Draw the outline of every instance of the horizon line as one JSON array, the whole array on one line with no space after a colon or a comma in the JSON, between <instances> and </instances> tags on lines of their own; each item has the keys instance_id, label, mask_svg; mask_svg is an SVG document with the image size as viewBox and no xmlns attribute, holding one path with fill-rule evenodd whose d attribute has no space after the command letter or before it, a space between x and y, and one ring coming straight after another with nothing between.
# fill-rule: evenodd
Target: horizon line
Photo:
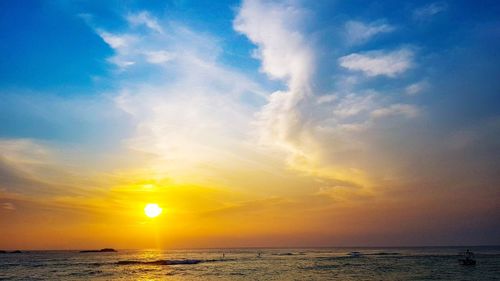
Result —
<instances>
[{"instance_id":1,"label":"horizon line","mask_svg":"<svg viewBox=\"0 0 500 281\"><path fill-rule=\"evenodd\" d=\"M492 245L431 245L409 246L299 246L261 247L256 246L244 247L204 247L182 248L128 248L120 249L122 248L104 247L105 248L110 248L114 249L118 251L128 251L151 250L203 250L246 249L329 249L338 248L342 249L353 248L376 249L383 248L447 248L472 247L500 247L500 244L494 244ZM15 251L17 250L26 252L35 251L78 251L85 250L104 249L102 248L96 248L62 249L36 249L8 248L0 248L0 251Z\"/></svg>"}]
</instances>

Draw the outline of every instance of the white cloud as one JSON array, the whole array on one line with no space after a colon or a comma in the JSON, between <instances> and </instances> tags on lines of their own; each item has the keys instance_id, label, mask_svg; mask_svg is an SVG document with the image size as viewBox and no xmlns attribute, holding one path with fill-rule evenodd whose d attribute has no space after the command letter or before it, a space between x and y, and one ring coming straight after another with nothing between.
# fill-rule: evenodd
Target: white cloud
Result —
<instances>
[{"instance_id":1,"label":"white cloud","mask_svg":"<svg viewBox=\"0 0 500 281\"><path fill-rule=\"evenodd\" d=\"M365 42L377 35L383 33L388 33L393 31L396 29L391 25L377 21L369 23L365 23L358 21L349 21L345 23L346 40L351 44L360 44Z\"/></svg>"},{"instance_id":2,"label":"white cloud","mask_svg":"<svg viewBox=\"0 0 500 281\"><path fill-rule=\"evenodd\" d=\"M124 49L130 46L136 39L134 36L113 34L102 30L97 30L98 35L102 38L104 42L108 44L109 46L117 51Z\"/></svg>"},{"instance_id":3,"label":"white cloud","mask_svg":"<svg viewBox=\"0 0 500 281\"><path fill-rule=\"evenodd\" d=\"M405 93L410 96L418 95L420 93L428 87L428 82L424 81L419 81L421 82L414 83L410 85L408 85L405 89Z\"/></svg>"},{"instance_id":4,"label":"white cloud","mask_svg":"<svg viewBox=\"0 0 500 281\"><path fill-rule=\"evenodd\" d=\"M170 30L170 34L156 33L149 33L131 28L126 32L122 32L118 34L106 31L96 27L96 32L108 45L114 49L114 55L107 60L115 65L121 70L129 69L133 66L142 66L145 64L164 64L172 61L179 57L183 57L185 62L187 60L204 65L211 64L220 54L221 50L215 39L207 35L202 35L187 28L175 22L165 22L165 27Z\"/></svg>"},{"instance_id":5,"label":"white cloud","mask_svg":"<svg viewBox=\"0 0 500 281\"><path fill-rule=\"evenodd\" d=\"M127 17L127 21L133 26L145 25L147 27L154 31L161 33L163 32L163 30L159 24L156 18L153 17L147 12L144 11L139 13L133 14L129 14Z\"/></svg>"},{"instance_id":6,"label":"white cloud","mask_svg":"<svg viewBox=\"0 0 500 281\"><path fill-rule=\"evenodd\" d=\"M197 32L175 22L164 22L162 30L168 29L170 33L146 32L134 28L133 24L119 36L127 38L141 38L133 41L128 45L124 44L117 46L115 55L109 59L126 71L133 70L148 78L148 82L130 79L118 81L120 90L116 95L115 103L118 108L130 115L136 129L131 137L123 141L125 147L135 154L147 155L150 160L146 166L153 177L170 179L182 182L210 184L215 179L221 183L223 177L213 175L222 171L233 170L246 165L253 165L248 170L258 170L264 161L254 161L260 156L254 152L250 153L246 147L251 131L250 126L257 108L250 104L242 103L241 98L245 95L256 95L265 101L257 84L236 70L219 63L220 48L218 39L204 33ZM129 21L138 24L146 21L143 16L129 17ZM151 64L161 64L163 68L152 67ZM106 38L114 38L110 32Z\"/></svg>"},{"instance_id":7,"label":"white cloud","mask_svg":"<svg viewBox=\"0 0 500 281\"><path fill-rule=\"evenodd\" d=\"M165 48L174 44L168 36L163 35L163 28L156 19L146 12L139 12L141 13L130 14L126 17L131 29L127 32L115 33L96 28L97 33L115 52L114 56L107 58L109 62L117 66L121 71L135 65L139 65L143 63L160 64L171 61L176 55ZM140 25L143 25L156 32L152 34L132 28ZM179 28L171 24L172 33L180 34ZM189 46L187 46L184 52L189 52ZM150 42L144 42L144 40L150 40ZM181 36L176 36L180 40Z\"/></svg>"},{"instance_id":8,"label":"white cloud","mask_svg":"<svg viewBox=\"0 0 500 281\"><path fill-rule=\"evenodd\" d=\"M331 103L337 100L338 98L339 97L333 94L329 94L331 95L323 95L318 97L316 101L319 104Z\"/></svg>"},{"instance_id":9,"label":"white cloud","mask_svg":"<svg viewBox=\"0 0 500 281\"><path fill-rule=\"evenodd\" d=\"M169 52L165 51L150 51L145 53L146 56L146 60L150 63L155 64L161 64L169 61L173 59L174 57L174 55Z\"/></svg>"},{"instance_id":10,"label":"white cloud","mask_svg":"<svg viewBox=\"0 0 500 281\"><path fill-rule=\"evenodd\" d=\"M140 40L129 40L130 44L116 44L115 63L135 62L125 66L125 70L140 66L140 71L154 71L155 78L146 84L123 80L123 87L116 99L117 106L132 116L137 128L135 135L124 142L132 150L154 156L148 168L159 177L164 176L187 180L195 174L205 180L216 177L210 173L235 169L234 163L245 163L255 169L260 169L268 160L253 148L247 148L248 141L258 139L264 146L256 149L286 154L286 162L294 169L321 179L351 181L354 172L357 184L366 184L356 168L348 168L340 173L336 169L343 170L342 163L355 162L352 157L346 159L347 151L358 155L358 160L369 145L367 140L356 139L355 134L364 134L379 121L383 121L392 116L412 115L411 109L397 104L391 107L392 102L373 90L356 88L365 80L359 75L337 76L336 82L345 85L350 84L349 89L337 89L334 94L315 95L311 81L316 71L316 51L306 34L300 30L306 25L308 12L300 7L289 4L254 0L243 1L234 22L234 28L249 38L256 46L255 56L262 61L261 70L271 78L281 80L287 88L266 95L256 84L238 72L219 63L218 58L223 50L218 46L217 39L171 22L161 29L172 31L167 34L149 33L133 28L118 36L128 38L140 38ZM405 49L392 52L373 52L358 54L368 59L372 69L367 71L371 74L394 76L401 73L411 66L412 51ZM241 101L240 97L249 93L264 96L263 106L252 106ZM375 31L368 31L363 40L377 32L388 32L387 26ZM162 69L148 68L148 64L162 64ZM108 39L114 35L108 32Z\"/></svg>"},{"instance_id":11,"label":"white cloud","mask_svg":"<svg viewBox=\"0 0 500 281\"><path fill-rule=\"evenodd\" d=\"M283 148L294 156L304 154L296 143L297 139L296 134L300 133L303 120L298 105L303 99L311 94L309 82L312 71L314 56L313 51L301 33L297 29L304 19L306 12L298 7L282 3L277 3L255 0L242 1L243 3L234 22L234 28L248 37L251 41L257 45L257 57L262 61L262 71L272 78L283 80L288 86L287 91L276 91L269 96L268 102L257 115L257 125L259 129L262 143L274 145Z\"/></svg>"},{"instance_id":12,"label":"white cloud","mask_svg":"<svg viewBox=\"0 0 500 281\"><path fill-rule=\"evenodd\" d=\"M337 117L344 118L353 116L368 111L374 107L374 95L367 95L353 94L351 93L341 99L335 106L333 110L333 114Z\"/></svg>"},{"instance_id":13,"label":"white cloud","mask_svg":"<svg viewBox=\"0 0 500 281\"><path fill-rule=\"evenodd\" d=\"M377 76L381 75L390 77L394 77L405 72L407 70L413 66L413 52L404 48L399 50L389 52L385 51L374 51L363 53L355 53L338 58L341 66L352 71L360 71L369 76Z\"/></svg>"},{"instance_id":14,"label":"white cloud","mask_svg":"<svg viewBox=\"0 0 500 281\"><path fill-rule=\"evenodd\" d=\"M335 94L325 95L315 95L311 81L316 73L316 50L308 43L312 41L300 29L307 25L306 19L307 11L300 7L281 3L253 0L243 1L234 23L235 29L248 37L257 47L257 54L262 64L262 70L272 78L282 80L287 86L286 90L275 91L268 97L268 102L257 114L257 122L261 143L287 152L287 163L294 169L322 180L329 180L352 182L364 186L369 183L362 177L363 172L355 168L365 160L364 155L371 153L369 138L360 138L359 134L366 134L380 122L386 121L388 117L401 115L409 116L415 113L410 106L397 104L393 106L391 100L371 89L358 89L363 80L357 75L335 75L335 84L349 86L336 88ZM347 56L339 60L349 69L362 71L369 76L382 75L393 77L402 73L412 66L413 52L405 48L392 52L379 51ZM363 41L379 32L389 32L389 25L369 31L363 36Z\"/></svg>"},{"instance_id":15,"label":"white cloud","mask_svg":"<svg viewBox=\"0 0 500 281\"><path fill-rule=\"evenodd\" d=\"M124 69L131 66L135 64L135 60L128 54L135 52L134 45L139 41L137 37L129 34L115 34L98 29L96 30L97 34L101 37L103 41L107 44L115 51L115 55L107 59L109 62L115 65L120 69Z\"/></svg>"},{"instance_id":16,"label":"white cloud","mask_svg":"<svg viewBox=\"0 0 500 281\"><path fill-rule=\"evenodd\" d=\"M134 65L136 63L133 61L123 60L116 56L109 58L108 61L109 62L117 66L121 69L123 70L124 69Z\"/></svg>"},{"instance_id":17,"label":"white cloud","mask_svg":"<svg viewBox=\"0 0 500 281\"><path fill-rule=\"evenodd\" d=\"M421 19L419 20L431 18L433 16L439 13L446 11L449 5L445 2L434 2L419 8L415 9L413 13L413 17L416 19Z\"/></svg>"},{"instance_id":18,"label":"white cloud","mask_svg":"<svg viewBox=\"0 0 500 281\"><path fill-rule=\"evenodd\" d=\"M283 4L254 0L246 0L242 5L234 22L234 26L235 30L244 34L258 47L256 55L262 62L262 70L272 78L283 79L288 82L290 87L295 88L301 88L307 84L311 71L313 56L311 48L308 46L301 33L296 30L304 15L304 11L292 5Z\"/></svg>"}]
</instances>

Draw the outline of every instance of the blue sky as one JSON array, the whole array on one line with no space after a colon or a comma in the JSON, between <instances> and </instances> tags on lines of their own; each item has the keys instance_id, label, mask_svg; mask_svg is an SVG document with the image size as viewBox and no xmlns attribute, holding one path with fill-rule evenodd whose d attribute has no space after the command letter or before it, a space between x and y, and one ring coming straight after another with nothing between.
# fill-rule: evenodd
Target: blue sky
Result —
<instances>
[{"instance_id":1,"label":"blue sky","mask_svg":"<svg viewBox=\"0 0 500 281\"><path fill-rule=\"evenodd\" d=\"M473 236L487 230L479 243L498 243L500 229L493 224L498 218L499 187L500 78L500 5L495 1L272 1L258 0L236 1L34 1L1 1L0 7L0 145L2 152L0 167L0 203L29 201L40 195L27 184L25 189L19 175L46 183L64 196L73 196L60 187L70 182L87 199L97 196L84 187L89 185L102 192L114 190L125 182L123 174L134 175L136 182L167 182L220 187L246 194L248 200L220 199L221 204L244 205L251 201L272 209L276 198L295 202L300 206L326 219L355 208L354 220L369 212L369 205L383 202L398 210L416 198L415 210L440 210L443 205L449 206L437 220L426 224L424 211L411 217L423 229L435 229L434 236L448 237L446 242L467 243L476 241ZM469 215L446 203L472 200ZM454 215L459 226L437 227L441 221L449 221ZM475 216L483 218L469 225L459 222ZM346 228L344 237L363 237ZM324 236L328 231L318 226L308 225ZM410 244L427 243L432 240L403 240ZM14 178L21 182L13 187L6 184ZM395 236L412 232L409 227ZM315 203L323 209L309 210ZM459 234L464 229L470 236Z\"/></svg>"}]
</instances>

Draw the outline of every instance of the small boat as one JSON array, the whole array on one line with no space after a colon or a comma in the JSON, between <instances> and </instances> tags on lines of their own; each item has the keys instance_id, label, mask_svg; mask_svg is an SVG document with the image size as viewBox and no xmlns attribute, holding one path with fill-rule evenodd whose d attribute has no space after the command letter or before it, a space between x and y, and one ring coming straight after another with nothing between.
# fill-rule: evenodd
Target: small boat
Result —
<instances>
[{"instance_id":1,"label":"small boat","mask_svg":"<svg viewBox=\"0 0 500 281\"><path fill-rule=\"evenodd\" d=\"M354 252L350 252L349 255L349 256L354 257L361 257L362 255L362 253L357 251L352 251Z\"/></svg>"},{"instance_id":2,"label":"small boat","mask_svg":"<svg viewBox=\"0 0 500 281\"><path fill-rule=\"evenodd\" d=\"M467 251L460 254L463 257L458 260L461 265L467 266L471 266L476 265L476 261L474 258L474 253L467 249Z\"/></svg>"}]
</instances>

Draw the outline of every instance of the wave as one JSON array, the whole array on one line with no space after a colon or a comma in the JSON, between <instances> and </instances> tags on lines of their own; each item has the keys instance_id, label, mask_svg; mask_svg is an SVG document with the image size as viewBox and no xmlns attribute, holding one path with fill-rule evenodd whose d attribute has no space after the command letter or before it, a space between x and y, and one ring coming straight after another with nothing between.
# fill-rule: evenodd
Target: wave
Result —
<instances>
[{"instance_id":1,"label":"wave","mask_svg":"<svg viewBox=\"0 0 500 281\"><path fill-rule=\"evenodd\" d=\"M190 259L186 260L164 260L146 261L128 260L118 261L117 264L120 265L134 265L138 264L151 265L169 265L190 264L197 264L202 262L202 260Z\"/></svg>"},{"instance_id":2,"label":"wave","mask_svg":"<svg viewBox=\"0 0 500 281\"><path fill-rule=\"evenodd\" d=\"M400 255L400 253L396 252L378 252L376 253L371 253L363 254L361 255L381 256L396 255Z\"/></svg>"},{"instance_id":3,"label":"wave","mask_svg":"<svg viewBox=\"0 0 500 281\"><path fill-rule=\"evenodd\" d=\"M305 255L305 252L291 253L293 252L286 252L282 253L273 253L270 255L277 256L290 256L301 255Z\"/></svg>"},{"instance_id":4,"label":"wave","mask_svg":"<svg viewBox=\"0 0 500 281\"><path fill-rule=\"evenodd\" d=\"M125 260L119 261L115 264L122 265L192 265L202 263L213 262L217 262L230 261L234 259L211 259L207 260L191 259L182 259L180 260L161 260L147 261L129 260Z\"/></svg>"}]
</instances>

